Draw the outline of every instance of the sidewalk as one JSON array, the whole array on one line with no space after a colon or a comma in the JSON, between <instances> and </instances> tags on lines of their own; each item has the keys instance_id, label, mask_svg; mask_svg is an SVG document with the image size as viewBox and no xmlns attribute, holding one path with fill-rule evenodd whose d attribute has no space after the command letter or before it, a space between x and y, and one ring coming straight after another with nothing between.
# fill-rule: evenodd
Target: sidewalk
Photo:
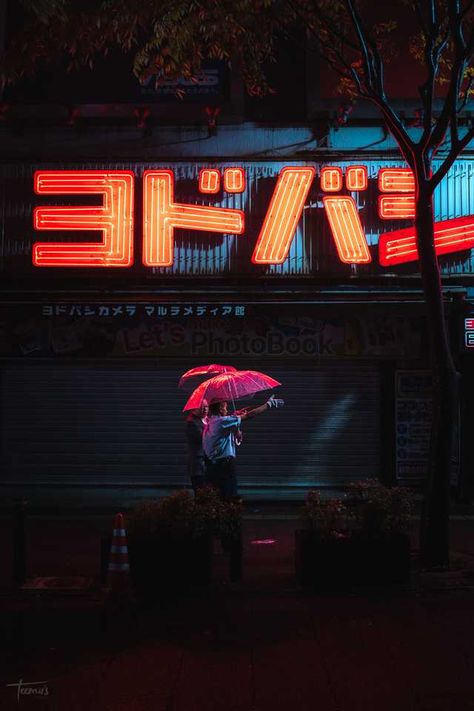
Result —
<instances>
[{"instance_id":1,"label":"sidewalk","mask_svg":"<svg viewBox=\"0 0 474 711\"><path fill-rule=\"evenodd\" d=\"M22 651L2 650L0 709L30 707L63 711L106 709L112 711L289 711L441 711L474 709L474 685L472 678L474 651L474 520L452 521L454 571L417 575L409 585L389 589L361 590L349 595L316 596L297 587L293 575L293 531L298 522L293 518L258 518L258 513L248 512L245 522L244 579L239 585L229 584L224 559L217 555L215 584L208 590L200 590L159 608L138 610L137 619L118 615L107 637L101 636L96 614L86 610L72 614L57 609L45 615L32 614L26 622L26 648ZM110 527L109 516L72 521L30 520L30 574L98 574L98 537ZM45 681L49 696L17 698L17 688L4 685L22 682ZM2 549L7 542L5 521L1 521ZM416 521L413 534L416 544Z\"/></svg>"}]
</instances>

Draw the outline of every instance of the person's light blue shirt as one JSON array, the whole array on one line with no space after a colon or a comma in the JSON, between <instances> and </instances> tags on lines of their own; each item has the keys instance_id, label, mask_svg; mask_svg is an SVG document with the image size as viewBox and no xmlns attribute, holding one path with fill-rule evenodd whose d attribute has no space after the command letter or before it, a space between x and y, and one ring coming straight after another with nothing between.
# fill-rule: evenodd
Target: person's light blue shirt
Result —
<instances>
[{"instance_id":1,"label":"person's light blue shirt","mask_svg":"<svg viewBox=\"0 0 474 711\"><path fill-rule=\"evenodd\" d=\"M235 433L241 422L240 416L232 415L227 416L211 416L208 421L203 433L203 448L206 455L211 461L224 458L236 456Z\"/></svg>"}]
</instances>

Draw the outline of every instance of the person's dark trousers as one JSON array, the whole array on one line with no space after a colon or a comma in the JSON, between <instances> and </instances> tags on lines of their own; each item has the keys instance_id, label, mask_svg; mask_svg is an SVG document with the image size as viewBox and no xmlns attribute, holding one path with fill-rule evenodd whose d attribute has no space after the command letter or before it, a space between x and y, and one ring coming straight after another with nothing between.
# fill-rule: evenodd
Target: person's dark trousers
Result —
<instances>
[{"instance_id":1,"label":"person's dark trousers","mask_svg":"<svg viewBox=\"0 0 474 711\"><path fill-rule=\"evenodd\" d=\"M219 491L222 498L227 501L237 497L237 484L235 466L235 457L227 457L209 462L206 475L208 483Z\"/></svg>"},{"instance_id":2,"label":"person's dark trousers","mask_svg":"<svg viewBox=\"0 0 474 711\"><path fill-rule=\"evenodd\" d=\"M206 458L201 456L193 456L188 459L188 472L195 495L200 488L206 485L206 481L205 477L206 471Z\"/></svg>"}]
</instances>

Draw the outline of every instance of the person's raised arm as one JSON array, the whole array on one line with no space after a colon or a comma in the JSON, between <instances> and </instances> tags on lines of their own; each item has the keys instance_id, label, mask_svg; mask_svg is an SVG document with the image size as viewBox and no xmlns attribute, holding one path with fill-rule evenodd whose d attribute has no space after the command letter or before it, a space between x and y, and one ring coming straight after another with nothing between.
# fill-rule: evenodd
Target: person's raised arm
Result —
<instances>
[{"instance_id":1,"label":"person's raised arm","mask_svg":"<svg viewBox=\"0 0 474 711\"><path fill-rule=\"evenodd\" d=\"M281 407L284 405L284 401L281 399L277 399L271 396L267 402L262 405L256 407L249 410L244 409L235 413L236 415L240 416L241 420L245 420L251 418L260 414L264 412L269 409Z\"/></svg>"}]
</instances>

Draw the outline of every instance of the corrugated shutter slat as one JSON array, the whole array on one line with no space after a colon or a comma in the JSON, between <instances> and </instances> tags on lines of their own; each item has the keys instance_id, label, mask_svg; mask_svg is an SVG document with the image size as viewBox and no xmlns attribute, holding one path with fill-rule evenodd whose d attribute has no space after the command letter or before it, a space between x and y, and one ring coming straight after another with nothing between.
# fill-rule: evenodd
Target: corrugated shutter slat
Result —
<instances>
[{"instance_id":1,"label":"corrugated shutter slat","mask_svg":"<svg viewBox=\"0 0 474 711\"><path fill-rule=\"evenodd\" d=\"M176 486L187 484L184 421L181 411L187 395L177 388L178 375L196 363L176 361L162 366L131 362L120 366L108 364L10 364L2 372L2 410L1 461L4 478L13 481L57 482L148 483ZM243 424L244 442L238 452L238 475L241 488L247 490L268 489L268 497L281 495L281 491L314 486L338 486L357 479L380 475L380 386L378 369L371 365L343 362L320 361L313 364L291 361L284 365L253 363L247 361L234 365L266 371L284 384L277 392L287 401L283 409L269 412ZM262 402L256 396L249 404Z\"/></svg>"}]
</instances>

